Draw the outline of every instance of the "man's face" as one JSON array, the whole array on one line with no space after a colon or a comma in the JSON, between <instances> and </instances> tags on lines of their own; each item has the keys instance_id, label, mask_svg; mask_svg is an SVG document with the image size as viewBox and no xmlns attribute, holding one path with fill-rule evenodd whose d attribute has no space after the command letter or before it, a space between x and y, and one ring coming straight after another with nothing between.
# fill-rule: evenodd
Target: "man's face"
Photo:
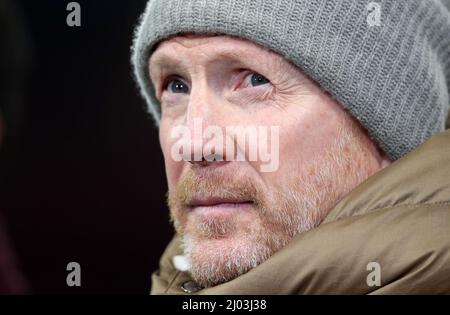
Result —
<instances>
[{"instance_id":1,"label":"man's face","mask_svg":"<svg viewBox=\"0 0 450 315\"><path fill-rule=\"evenodd\" d=\"M296 235L318 226L335 204L346 194L381 167L382 161L375 146L368 138L365 133L333 99L299 70L282 57L250 42L225 36L185 36L172 38L160 44L150 59L150 73L162 111L160 142L164 157L168 183L168 203L176 230L182 237L185 253L190 261L192 278L205 287L231 280L261 263L285 245ZM229 156L224 139L220 150L212 152L222 156L224 161L191 161L195 153L201 154L212 139L211 135L200 134L201 144L195 146L199 119L203 129L213 126L224 131L230 126L245 126L267 127L265 136L258 134L258 139L267 139L266 148L271 148L272 157L280 157L274 169L262 172L263 158L249 158L250 144L239 144L233 136L230 142L244 153L245 161L237 161ZM174 149L182 141L192 150L189 154L183 153L185 161L174 158ZM175 137L173 131L181 126L191 132L185 137ZM279 133L274 137L270 133L271 127L278 127Z\"/></svg>"}]
</instances>

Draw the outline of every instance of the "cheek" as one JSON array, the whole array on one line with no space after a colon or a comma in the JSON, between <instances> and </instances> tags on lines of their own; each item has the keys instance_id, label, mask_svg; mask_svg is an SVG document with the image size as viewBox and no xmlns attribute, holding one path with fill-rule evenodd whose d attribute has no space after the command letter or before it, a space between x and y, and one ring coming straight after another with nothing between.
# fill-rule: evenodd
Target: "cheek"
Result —
<instances>
[{"instance_id":1,"label":"cheek","mask_svg":"<svg viewBox=\"0 0 450 315\"><path fill-rule=\"evenodd\" d=\"M274 175L279 179L298 175L306 170L307 166L311 164L325 153L326 149L330 147L336 137L339 118L333 111L325 111L319 110L319 106L314 106L313 101L307 106L298 105L286 108L286 112L280 113L281 119L279 122L280 127L279 156L279 169ZM269 174L265 176L273 176Z\"/></svg>"},{"instance_id":2,"label":"cheek","mask_svg":"<svg viewBox=\"0 0 450 315\"><path fill-rule=\"evenodd\" d=\"M160 126L159 135L160 144L164 159L166 174L169 189L173 189L175 186L179 177L180 177L182 170L183 162L177 162L172 158L171 151L173 144L176 140L171 138L171 124L162 118Z\"/></svg>"}]
</instances>

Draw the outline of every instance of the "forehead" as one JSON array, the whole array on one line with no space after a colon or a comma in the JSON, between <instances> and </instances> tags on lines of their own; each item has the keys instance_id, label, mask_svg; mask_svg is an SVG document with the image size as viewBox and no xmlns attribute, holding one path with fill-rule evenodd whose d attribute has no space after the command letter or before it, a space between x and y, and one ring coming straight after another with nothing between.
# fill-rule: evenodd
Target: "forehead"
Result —
<instances>
[{"instance_id":1,"label":"forehead","mask_svg":"<svg viewBox=\"0 0 450 315\"><path fill-rule=\"evenodd\" d=\"M278 55L259 45L247 40L227 36L215 35L185 35L174 37L161 42L157 47L150 59L150 67L160 65L174 64L177 60L189 58L196 60L208 61L216 59L246 59L250 58L255 59L255 53L258 59L275 59L280 58Z\"/></svg>"}]
</instances>

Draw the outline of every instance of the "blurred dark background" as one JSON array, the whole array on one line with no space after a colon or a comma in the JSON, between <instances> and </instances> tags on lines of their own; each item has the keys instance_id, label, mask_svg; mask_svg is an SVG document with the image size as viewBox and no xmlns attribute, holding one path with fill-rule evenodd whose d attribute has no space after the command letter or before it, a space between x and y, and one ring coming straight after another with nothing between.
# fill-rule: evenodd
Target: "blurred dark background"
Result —
<instances>
[{"instance_id":1,"label":"blurred dark background","mask_svg":"<svg viewBox=\"0 0 450 315\"><path fill-rule=\"evenodd\" d=\"M10 39L16 46L13 51L3 35L0 51L10 51L20 70L13 70L2 82L2 92L17 92L9 100L13 105L3 109L6 127L0 149L0 211L21 271L26 281L29 293L128 293L149 294L151 272L157 268L159 258L172 234L164 199L166 188L163 159L159 147L157 131L146 111L132 78L130 63L130 48L134 26L145 6L146 0L124 1L77 1L81 6L81 27L68 27L66 23L68 1L60 0L0 0L0 8L13 25ZM81 265L81 287L67 287L66 282L66 265L73 260Z\"/></svg>"}]
</instances>

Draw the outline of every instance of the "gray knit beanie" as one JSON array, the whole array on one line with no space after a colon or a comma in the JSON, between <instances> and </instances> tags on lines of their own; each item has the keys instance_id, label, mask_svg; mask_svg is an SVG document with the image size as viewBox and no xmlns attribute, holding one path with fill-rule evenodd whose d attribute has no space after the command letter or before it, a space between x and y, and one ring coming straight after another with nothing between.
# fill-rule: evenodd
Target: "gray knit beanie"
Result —
<instances>
[{"instance_id":1,"label":"gray knit beanie","mask_svg":"<svg viewBox=\"0 0 450 315\"><path fill-rule=\"evenodd\" d=\"M148 60L157 43L173 35L185 33L225 34L247 39L271 49L292 62L317 82L355 116L392 160L396 160L415 148L436 132L444 130L449 106L450 80L450 0L199 0L150 0L136 30L132 52L132 62L137 82L156 122L160 121L160 110L148 73Z\"/></svg>"}]
</instances>

